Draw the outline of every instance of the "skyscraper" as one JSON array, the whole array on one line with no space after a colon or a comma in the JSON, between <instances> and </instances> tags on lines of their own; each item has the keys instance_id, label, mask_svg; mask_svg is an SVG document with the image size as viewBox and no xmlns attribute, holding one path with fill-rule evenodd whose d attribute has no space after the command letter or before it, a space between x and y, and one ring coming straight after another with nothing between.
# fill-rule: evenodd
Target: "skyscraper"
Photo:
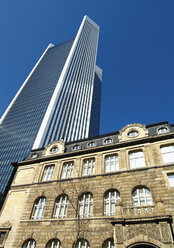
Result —
<instances>
[{"instance_id":1,"label":"skyscraper","mask_svg":"<svg viewBox=\"0 0 174 248\"><path fill-rule=\"evenodd\" d=\"M45 51L27 78L14 98L2 117L0 123L0 192L4 193L4 191L13 171L11 162L21 160L27 155L30 150L42 147L54 140L58 140L62 139L66 142L73 141L98 135L99 131L100 109L101 84L102 72L100 68L96 66L96 60L99 31L99 27L89 17L85 16L82 22L75 39L63 43L55 46L50 44Z\"/></svg>"}]
</instances>

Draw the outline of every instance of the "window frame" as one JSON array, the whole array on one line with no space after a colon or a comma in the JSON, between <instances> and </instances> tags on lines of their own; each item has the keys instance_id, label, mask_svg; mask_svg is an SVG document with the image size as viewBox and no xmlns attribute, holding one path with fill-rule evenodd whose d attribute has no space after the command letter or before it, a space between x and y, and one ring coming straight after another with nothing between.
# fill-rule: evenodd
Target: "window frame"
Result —
<instances>
[{"instance_id":1,"label":"window frame","mask_svg":"<svg viewBox=\"0 0 174 248\"><path fill-rule=\"evenodd\" d=\"M103 248L114 248L115 247L114 244L114 239L112 238L108 238L110 239L107 239L103 242L102 247ZM108 243L111 242L111 243L109 246Z\"/></svg>"},{"instance_id":2,"label":"window frame","mask_svg":"<svg viewBox=\"0 0 174 248\"><path fill-rule=\"evenodd\" d=\"M53 178L55 168L55 164L48 164L44 166L42 173L41 181L44 182L51 181ZM48 167L49 169L49 167L53 167L52 172L53 173L50 173L48 172L48 176L50 174L51 174L51 179L47 179L48 177L47 175L47 177L46 180L43 180L45 171Z\"/></svg>"},{"instance_id":3,"label":"window frame","mask_svg":"<svg viewBox=\"0 0 174 248\"><path fill-rule=\"evenodd\" d=\"M73 150L75 151L80 149L80 145L77 144L73 146Z\"/></svg>"},{"instance_id":4,"label":"window frame","mask_svg":"<svg viewBox=\"0 0 174 248\"><path fill-rule=\"evenodd\" d=\"M79 215L81 218L86 217L91 217L93 214L93 197L92 193L88 192L84 192L86 193L81 194L78 199L78 207ZM87 206L87 213L85 213L86 209Z\"/></svg>"},{"instance_id":5,"label":"window frame","mask_svg":"<svg viewBox=\"0 0 174 248\"><path fill-rule=\"evenodd\" d=\"M39 219L43 219L46 206L47 198L44 196L40 196L42 197L39 197L35 200L32 211L31 216L30 220L31 219L37 220ZM38 202L41 200L43 199L44 201L40 203ZM40 215L40 211L42 214L43 215ZM37 216L36 214L37 212Z\"/></svg>"},{"instance_id":6,"label":"window frame","mask_svg":"<svg viewBox=\"0 0 174 248\"><path fill-rule=\"evenodd\" d=\"M26 240L25 240L22 245L22 248L36 248L36 242L33 238L31 238ZM33 241L35 242L33 247L33 243L32 246L28 246L30 244L27 244L27 242L30 242ZM27 246L25 247L24 245L26 244Z\"/></svg>"},{"instance_id":7,"label":"window frame","mask_svg":"<svg viewBox=\"0 0 174 248\"><path fill-rule=\"evenodd\" d=\"M68 196L66 194L62 194L58 196L55 201L53 215L52 215L54 219L62 219L67 217L68 201ZM65 202L62 202L62 198L65 197ZM63 215L62 215L61 211L62 213L62 207L63 209ZM60 203L58 203L58 201L60 198ZM59 212L58 213L58 214L55 213Z\"/></svg>"},{"instance_id":8,"label":"window frame","mask_svg":"<svg viewBox=\"0 0 174 248\"><path fill-rule=\"evenodd\" d=\"M74 169L74 161L72 160L70 161L64 161L62 165L61 178L61 179L65 179L72 178ZM63 175L63 174L65 170L65 174L66 174L64 178ZM67 176L68 172L70 172L70 176ZM67 165L67 166L64 171L64 167ZM71 166L68 167L68 164L72 165ZM70 167L70 171L69 168L69 167Z\"/></svg>"},{"instance_id":9,"label":"window frame","mask_svg":"<svg viewBox=\"0 0 174 248\"><path fill-rule=\"evenodd\" d=\"M169 128L165 126L159 126L161 127L157 128L156 132L157 130L157 134L161 135L169 132ZM163 129L167 130L165 131L167 132L161 132L159 131Z\"/></svg>"},{"instance_id":10,"label":"window frame","mask_svg":"<svg viewBox=\"0 0 174 248\"><path fill-rule=\"evenodd\" d=\"M73 248L84 248L82 247L86 248L90 248L90 244L89 241L83 238L84 239L80 238L82 239L78 239L73 246ZM86 243L84 247L83 241L84 242ZM80 241L80 245L79 243Z\"/></svg>"},{"instance_id":11,"label":"window frame","mask_svg":"<svg viewBox=\"0 0 174 248\"><path fill-rule=\"evenodd\" d=\"M116 202L121 200L120 193L118 190L114 189L110 189L108 190L104 193L103 200L103 208L104 206L103 210L104 216L114 216L116 212L116 208L115 206ZM106 202L109 206L108 205L109 211L106 211ZM112 198L111 193L115 193L115 198ZM109 194L109 198L108 199L104 198ZM112 205L114 205L114 211L112 211Z\"/></svg>"},{"instance_id":12,"label":"window frame","mask_svg":"<svg viewBox=\"0 0 174 248\"><path fill-rule=\"evenodd\" d=\"M88 143L87 147L91 148L96 147L96 142L92 141Z\"/></svg>"},{"instance_id":13,"label":"window frame","mask_svg":"<svg viewBox=\"0 0 174 248\"><path fill-rule=\"evenodd\" d=\"M146 187L144 186L139 186L137 187L132 190L132 198L133 207L141 207L152 206L153 203L151 191ZM143 196L141 196L140 190L143 190ZM137 194L138 193L136 197L134 196L133 195L137 190ZM151 202L150 204L147 204L147 202L150 198ZM146 196L146 192L147 190L150 194ZM142 199L145 203L146 204L141 204ZM138 203L136 206L135 201L139 202Z\"/></svg>"},{"instance_id":14,"label":"window frame","mask_svg":"<svg viewBox=\"0 0 174 248\"><path fill-rule=\"evenodd\" d=\"M118 153L113 153L115 154L111 153L113 154L106 154L104 157L104 172L107 173L111 173L119 171L119 157ZM106 166L107 161L105 160L108 158L112 158L110 157L114 157L118 158L114 160L114 162L115 170L111 170L112 163L111 165L112 161L111 160L107 163L109 163L110 170L108 171L106 171L106 167L109 165Z\"/></svg>"},{"instance_id":15,"label":"window frame","mask_svg":"<svg viewBox=\"0 0 174 248\"><path fill-rule=\"evenodd\" d=\"M84 158L82 161L82 176L87 177L85 176L90 176L95 174L95 165L96 161L95 157L90 157L92 158ZM93 159L93 163L89 162L88 161L90 160L92 161ZM86 170L86 174L85 172ZM86 162L88 163L85 163Z\"/></svg>"},{"instance_id":16,"label":"window frame","mask_svg":"<svg viewBox=\"0 0 174 248\"><path fill-rule=\"evenodd\" d=\"M171 144L164 144L160 146L160 149L163 163L166 164L170 163L174 163L174 144L173 143ZM173 147L173 151L166 152L162 152L162 148L163 149L169 147ZM170 153L171 159L169 156ZM167 156L165 155L168 154Z\"/></svg>"},{"instance_id":17,"label":"window frame","mask_svg":"<svg viewBox=\"0 0 174 248\"><path fill-rule=\"evenodd\" d=\"M128 151L128 159L129 169L136 169L145 168L146 166L146 162L144 150L141 148L137 148L139 149L133 149ZM130 159L130 155L133 154L139 153L141 152L143 156L136 158L138 157L134 157ZM143 158L143 165L139 166L136 166L136 165L138 158L142 158L141 159ZM134 163L134 167L133 165L132 167L131 163L133 163L132 161L131 160L137 161L135 162Z\"/></svg>"},{"instance_id":18,"label":"window frame","mask_svg":"<svg viewBox=\"0 0 174 248\"><path fill-rule=\"evenodd\" d=\"M60 240L55 238L56 239L52 239L47 242L46 247L47 248L61 248L62 246ZM57 244L49 244L52 242L57 242L58 243L58 247ZM51 245L51 246L50 247L50 245ZM54 246L53 247L53 245L54 245Z\"/></svg>"}]
</instances>

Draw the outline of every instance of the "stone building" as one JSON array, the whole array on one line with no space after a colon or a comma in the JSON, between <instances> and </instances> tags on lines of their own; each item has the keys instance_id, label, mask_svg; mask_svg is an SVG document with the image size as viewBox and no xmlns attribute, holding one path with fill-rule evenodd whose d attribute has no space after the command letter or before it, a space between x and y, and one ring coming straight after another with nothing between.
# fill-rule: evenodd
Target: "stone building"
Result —
<instances>
[{"instance_id":1,"label":"stone building","mask_svg":"<svg viewBox=\"0 0 174 248\"><path fill-rule=\"evenodd\" d=\"M1 212L0 221L0 247L11 248L70 248L74 247L83 248L141 248L156 247L165 248L174 247L173 242L174 188L174 126L164 122L151 125L131 124L116 132L76 142L66 143L59 141L54 141L43 149L33 150L24 161L13 164L16 169L16 174Z\"/></svg>"}]
</instances>

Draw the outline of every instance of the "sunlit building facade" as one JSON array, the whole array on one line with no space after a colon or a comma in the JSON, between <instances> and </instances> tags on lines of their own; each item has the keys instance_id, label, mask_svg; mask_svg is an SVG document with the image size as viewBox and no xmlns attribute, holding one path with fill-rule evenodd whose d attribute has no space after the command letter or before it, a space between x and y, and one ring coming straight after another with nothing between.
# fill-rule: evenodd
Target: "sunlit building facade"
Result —
<instances>
[{"instance_id":1,"label":"sunlit building facade","mask_svg":"<svg viewBox=\"0 0 174 248\"><path fill-rule=\"evenodd\" d=\"M99 29L98 25L93 22L89 17L85 16L82 22L75 39L63 43L55 46L50 44L45 51L25 81L0 120L0 192L4 193L13 171L11 163L15 161L23 160L27 155L31 149L38 149L57 139L67 142L99 135L100 104L102 72L100 68L96 66L96 60L98 43Z\"/></svg>"}]
</instances>

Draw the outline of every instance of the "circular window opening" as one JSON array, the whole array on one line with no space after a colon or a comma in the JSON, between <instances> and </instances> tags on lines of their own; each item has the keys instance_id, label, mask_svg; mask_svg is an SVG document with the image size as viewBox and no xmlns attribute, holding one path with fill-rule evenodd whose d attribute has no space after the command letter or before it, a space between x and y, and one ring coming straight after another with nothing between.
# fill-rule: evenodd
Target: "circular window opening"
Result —
<instances>
[{"instance_id":1,"label":"circular window opening","mask_svg":"<svg viewBox=\"0 0 174 248\"><path fill-rule=\"evenodd\" d=\"M168 129L166 127L162 127L158 129L158 134L162 134L168 132Z\"/></svg>"},{"instance_id":2,"label":"circular window opening","mask_svg":"<svg viewBox=\"0 0 174 248\"><path fill-rule=\"evenodd\" d=\"M138 134L138 131L134 130L132 131L131 131L128 133L128 137L134 137L138 136L139 132Z\"/></svg>"},{"instance_id":3,"label":"circular window opening","mask_svg":"<svg viewBox=\"0 0 174 248\"><path fill-rule=\"evenodd\" d=\"M87 145L90 147L94 147L95 146L95 142L91 142Z\"/></svg>"},{"instance_id":4,"label":"circular window opening","mask_svg":"<svg viewBox=\"0 0 174 248\"><path fill-rule=\"evenodd\" d=\"M112 139L109 138L104 141L105 144L109 144L112 143Z\"/></svg>"},{"instance_id":5,"label":"circular window opening","mask_svg":"<svg viewBox=\"0 0 174 248\"><path fill-rule=\"evenodd\" d=\"M50 152L51 150L51 153L56 153L58 151L58 147L54 146L56 147L51 148Z\"/></svg>"},{"instance_id":6,"label":"circular window opening","mask_svg":"<svg viewBox=\"0 0 174 248\"><path fill-rule=\"evenodd\" d=\"M79 148L79 145L75 145L73 148L73 150L79 150L80 146Z\"/></svg>"},{"instance_id":7,"label":"circular window opening","mask_svg":"<svg viewBox=\"0 0 174 248\"><path fill-rule=\"evenodd\" d=\"M39 155L35 153L30 156L33 158L37 158L38 156Z\"/></svg>"}]
</instances>

